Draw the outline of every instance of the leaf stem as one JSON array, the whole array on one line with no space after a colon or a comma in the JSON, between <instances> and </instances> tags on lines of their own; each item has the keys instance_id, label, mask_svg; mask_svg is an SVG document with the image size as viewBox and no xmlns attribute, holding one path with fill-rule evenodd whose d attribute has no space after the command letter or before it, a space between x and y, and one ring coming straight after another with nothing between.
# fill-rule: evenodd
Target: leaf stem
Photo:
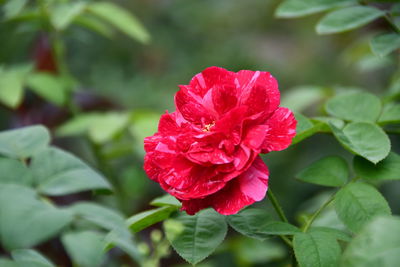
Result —
<instances>
[{"instance_id":1,"label":"leaf stem","mask_svg":"<svg viewBox=\"0 0 400 267\"><path fill-rule=\"evenodd\" d=\"M268 188L267 194L274 208L281 220L287 223L290 223L285 215L283 210L275 196L270 188Z\"/></svg>"},{"instance_id":2,"label":"leaf stem","mask_svg":"<svg viewBox=\"0 0 400 267\"><path fill-rule=\"evenodd\" d=\"M335 192L334 194L332 194L328 200L315 212L307 222L304 228L303 227L303 232L307 232L307 231L314 221L325 208L333 201L336 194Z\"/></svg>"}]
</instances>

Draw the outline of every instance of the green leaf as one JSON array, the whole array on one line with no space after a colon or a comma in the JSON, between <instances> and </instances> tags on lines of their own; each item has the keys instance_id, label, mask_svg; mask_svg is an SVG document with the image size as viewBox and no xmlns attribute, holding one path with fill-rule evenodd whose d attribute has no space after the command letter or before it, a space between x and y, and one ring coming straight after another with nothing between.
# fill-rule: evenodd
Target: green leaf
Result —
<instances>
[{"instance_id":1,"label":"green leaf","mask_svg":"<svg viewBox=\"0 0 400 267\"><path fill-rule=\"evenodd\" d=\"M79 232L71 232L63 234L61 238L63 244L65 248L72 260L77 266L86 267L96 267L101 266L104 259L104 248L105 246L104 235L97 232L91 231L81 231Z\"/></svg>"},{"instance_id":2,"label":"green leaf","mask_svg":"<svg viewBox=\"0 0 400 267\"><path fill-rule=\"evenodd\" d=\"M271 216L265 210L253 208L247 208L234 215L227 216L228 222L230 226L240 233L247 236L261 240L265 240L267 236L266 234L259 233L260 227L268 221L271 221Z\"/></svg>"},{"instance_id":3,"label":"green leaf","mask_svg":"<svg viewBox=\"0 0 400 267\"><path fill-rule=\"evenodd\" d=\"M384 131L378 126L374 124L365 122L353 122L355 123L350 123L342 130L339 129L332 125L330 125L333 133L338 141L347 149L351 152L359 155L365 158L374 163L376 163L380 161L386 157L390 151L390 141L388 137Z\"/></svg>"},{"instance_id":4,"label":"green leaf","mask_svg":"<svg viewBox=\"0 0 400 267\"><path fill-rule=\"evenodd\" d=\"M374 95L369 93L363 92L350 92L348 93L340 94L328 100L325 106L326 111L331 115L348 121L366 121L373 122L377 120L380 114L382 106L380 100Z\"/></svg>"},{"instance_id":5,"label":"green leaf","mask_svg":"<svg viewBox=\"0 0 400 267\"><path fill-rule=\"evenodd\" d=\"M106 23L100 19L90 14L86 14L82 15L79 15L74 18L73 23L77 25L81 26L101 35L102 35L107 38L112 38L113 34L113 30L110 25Z\"/></svg>"},{"instance_id":6,"label":"green leaf","mask_svg":"<svg viewBox=\"0 0 400 267\"><path fill-rule=\"evenodd\" d=\"M362 227L374 217L378 215L390 215L391 213L389 206L384 197L373 187L367 184L361 183L351 183L339 191L336 195L334 201L335 209L339 218L348 228L354 232L358 232Z\"/></svg>"},{"instance_id":7,"label":"green leaf","mask_svg":"<svg viewBox=\"0 0 400 267\"><path fill-rule=\"evenodd\" d=\"M341 249L334 235L326 232L314 231L316 232L302 233L298 233L294 235L293 243L295 255L300 267L337 267L341 253Z\"/></svg>"},{"instance_id":8,"label":"green leaf","mask_svg":"<svg viewBox=\"0 0 400 267\"><path fill-rule=\"evenodd\" d=\"M332 8L339 7L355 3L358 1L352 0L286 0L281 3L278 7L275 13L275 16L281 18L295 18L304 16L324 11Z\"/></svg>"},{"instance_id":9,"label":"green leaf","mask_svg":"<svg viewBox=\"0 0 400 267\"><path fill-rule=\"evenodd\" d=\"M390 152L388 156L383 160L376 164L374 164L358 156L354 157L353 165L356 173L361 178L373 181L386 180L400 180L400 155L393 152Z\"/></svg>"},{"instance_id":10,"label":"green leaf","mask_svg":"<svg viewBox=\"0 0 400 267\"><path fill-rule=\"evenodd\" d=\"M0 185L0 235L1 243L5 248L9 250L34 246L53 237L63 229L67 225L71 222L72 218L71 213L67 211L57 209L48 204L39 200L36 192L29 188L18 185Z\"/></svg>"},{"instance_id":11,"label":"green leaf","mask_svg":"<svg viewBox=\"0 0 400 267\"><path fill-rule=\"evenodd\" d=\"M28 1L29 0L11 0L6 2L3 7L4 16L7 20L16 16L23 10L26 5Z\"/></svg>"},{"instance_id":12,"label":"green leaf","mask_svg":"<svg viewBox=\"0 0 400 267\"><path fill-rule=\"evenodd\" d=\"M62 78L48 73L41 72L37 72L28 76L27 80L27 84L31 90L32 90L40 96L56 105L61 106L65 103L66 99L66 90L67 90L65 82Z\"/></svg>"},{"instance_id":13,"label":"green leaf","mask_svg":"<svg viewBox=\"0 0 400 267\"><path fill-rule=\"evenodd\" d=\"M45 127L38 125L32 126L0 132L0 154L10 157L14 158L23 159L30 157L44 149L49 145L50 141L50 135L48 131Z\"/></svg>"},{"instance_id":14,"label":"green leaf","mask_svg":"<svg viewBox=\"0 0 400 267\"><path fill-rule=\"evenodd\" d=\"M8 259L0 258L0 266L5 267L21 267L20 265L15 262Z\"/></svg>"},{"instance_id":15,"label":"green leaf","mask_svg":"<svg viewBox=\"0 0 400 267\"><path fill-rule=\"evenodd\" d=\"M107 243L107 247L117 246L125 252L133 259L139 263L141 262L142 255L139 252L136 245L132 239L132 236L119 231L113 230L115 231L112 231L107 235L105 239Z\"/></svg>"},{"instance_id":16,"label":"green leaf","mask_svg":"<svg viewBox=\"0 0 400 267\"><path fill-rule=\"evenodd\" d=\"M321 159L313 163L301 171L296 177L302 181L316 184L320 185L331 186L340 186L344 185L347 181L349 176L349 171L348 166L345 160L338 156L329 156Z\"/></svg>"},{"instance_id":17,"label":"green leaf","mask_svg":"<svg viewBox=\"0 0 400 267\"><path fill-rule=\"evenodd\" d=\"M335 228L323 227L312 227L307 231L310 232L322 232L330 234L330 235L335 237L338 240L349 242L350 241L352 237L347 233L341 230Z\"/></svg>"},{"instance_id":18,"label":"green leaf","mask_svg":"<svg viewBox=\"0 0 400 267\"><path fill-rule=\"evenodd\" d=\"M372 52L376 55L380 57L383 57L400 48L400 34L398 33L385 33L387 34L383 34L376 36L371 40L370 45Z\"/></svg>"},{"instance_id":19,"label":"green leaf","mask_svg":"<svg viewBox=\"0 0 400 267\"><path fill-rule=\"evenodd\" d=\"M353 6L333 11L324 16L318 23L316 27L317 34L329 34L338 33L354 29L362 26L376 19L385 15L385 12L373 7L367 6Z\"/></svg>"},{"instance_id":20,"label":"green leaf","mask_svg":"<svg viewBox=\"0 0 400 267\"><path fill-rule=\"evenodd\" d=\"M177 210L177 208L175 207L169 206L166 206L146 211L137 214L131 217L127 220L127 223L130 229L134 232L138 232L154 224L169 218L172 212Z\"/></svg>"},{"instance_id":21,"label":"green leaf","mask_svg":"<svg viewBox=\"0 0 400 267\"><path fill-rule=\"evenodd\" d=\"M56 148L49 148L37 154L32 158L31 167L33 173L34 181L37 186L39 191L44 194L53 196L69 194L88 190L99 189L111 189L111 186L103 176L91 168L82 161L73 155L69 153Z\"/></svg>"},{"instance_id":22,"label":"green leaf","mask_svg":"<svg viewBox=\"0 0 400 267\"><path fill-rule=\"evenodd\" d=\"M6 69L5 69L0 66L0 102L7 106L11 108L16 108L21 104L23 97L24 92L23 87L27 75L31 70L33 65L27 64L21 64L23 65L19 65Z\"/></svg>"},{"instance_id":23,"label":"green leaf","mask_svg":"<svg viewBox=\"0 0 400 267\"><path fill-rule=\"evenodd\" d=\"M152 112L139 112L141 111L133 113L132 124L129 129L130 132L134 139L134 148L135 152L139 154L140 156L144 156L145 151L143 145L143 140L145 137L153 135L157 130L157 128L160 117L161 114Z\"/></svg>"},{"instance_id":24,"label":"green leaf","mask_svg":"<svg viewBox=\"0 0 400 267\"><path fill-rule=\"evenodd\" d=\"M260 226L257 233L261 234L272 235L293 235L301 231L300 230L300 229L291 224L279 221L270 221Z\"/></svg>"},{"instance_id":25,"label":"green leaf","mask_svg":"<svg viewBox=\"0 0 400 267\"><path fill-rule=\"evenodd\" d=\"M142 25L133 15L124 9L110 2L95 2L97 3L92 3L88 6L88 10L95 15L111 24L130 37L139 41L143 43L148 43L150 40L150 36L146 29Z\"/></svg>"},{"instance_id":26,"label":"green leaf","mask_svg":"<svg viewBox=\"0 0 400 267\"><path fill-rule=\"evenodd\" d=\"M225 219L225 217L210 209L206 209L199 212L192 216L182 213L177 217L164 222L164 227L167 239L168 239L172 246L180 256L193 265L201 261L211 254L225 238L227 231L227 225Z\"/></svg>"},{"instance_id":27,"label":"green leaf","mask_svg":"<svg viewBox=\"0 0 400 267\"><path fill-rule=\"evenodd\" d=\"M86 6L86 2L82 2L78 1L80 2L73 2L55 3L57 4L51 6L51 12L49 12L50 16L50 20L55 29L59 30L63 30L67 28L74 18L80 14L84 9Z\"/></svg>"},{"instance_id":28,"label":"green leaf","mask_svg":"<svg viewBox=\"0 0 400 267\"><path fill-rule=\"evenodd\" d=\"M295 112L301 112L308 107L317 103L327 96L329 93L329 89L323 87L315 86L299 86L292 89L282 97L281 105L290 109Z\"/></svg>"},{"instance_id":29,"label":"green leaf","mask_svg":"<svg viewBox=\"0 0 400 267\"><path fill-rule=\"evenodd\" d=\"M174 197L172 195L166 194L151 201L150 204L151 205L160 207L167 206L174 206L178 208L182 207L181 206L181 203Z\"/></svg>"},{"instance_id":30,"label":"green leaf","mask_svg":"<svg viewBox=\"0 0 400 267\"><path fill-rule=\"evenodd\" d=\"M32 178L28 168L22 163L20 161L13 159L4 158L0 158L0 184L15 184L26 185L28 186L32 184Z\"/></svg>"},{"instance_id":31,"label":"green leaf","mask_svg":"<svg viewBox=\"0 0 400 267\"><path fill-rule=\"evenodd\" d=\"M400 231L400 217L385 217L376 218L363 228L360 232L349 244L343 254L342 261L342 266L351 267L380 266L378 267L392 267L398 265L400 257L400 235L398 234Z\"/></svg>"},{"instance_id":32,"label":"green leaf","mask_svg":"<svg viewBox=\"0 0 400 267\"><path fill-rule=\"evenodd\" d=\"M36 251L31 249L19 249L17 250L13 250L11 253L12 257L20 266L39 267L52 267L55 265L52 263L42 255Z\"/></svg>"},{"instance_id":33,"label":"green leaf","mask_svg":"<svg viewBox=\"0 0 400 267\"><path fill-rule=\"evenodd\" d=\"M319 130L317 131L322 132L326 132L330 133L332 132L330 126L330 124L332 124L338 128L341 129L344 127L345 123L343 120L337 118L331 117L317 116L319 117L314 117L310 120L315 124L320 123Z\"/></svg>"},{"instance_id":34,"label":"green leaf","mask_svg":"<svg viewBox=\"0 0 400 267\"><path fill-rule=\"evenodd\" d=\"M381 124L391 124L400 123L400 104L398 103L389 103L384 106L380 117L379 118L378 122Z\"/></svg>"},{"instance_id":35,"label":"green leaf","mask_svg":"<svg viewBox=\"0 0 400 267\"><path fill-rule=\"evenodd\" d=\"M125 220L123 216L117 212L111 209L104 207L100 205L89 202L80 202L73 205L68 208L71 212L77 216L95 224L110 231L116 229L122 232L125 232L129 234L127 227L125 223Z\"/></svg>"},{"instance_id":36,"label":"green leaf","mask_svg":"<svg viewBox=\"0 0 400 267\"><path fill-rule=\"evenodd\" d=\"M307 118L301 114L299 113L295 113L295 117L297 121L296 131L296 135L292 141L292 145L293 145L311 136L316 133L317 133L320 128L320 123L315 124Z\"/></svg>"}]
</instances>

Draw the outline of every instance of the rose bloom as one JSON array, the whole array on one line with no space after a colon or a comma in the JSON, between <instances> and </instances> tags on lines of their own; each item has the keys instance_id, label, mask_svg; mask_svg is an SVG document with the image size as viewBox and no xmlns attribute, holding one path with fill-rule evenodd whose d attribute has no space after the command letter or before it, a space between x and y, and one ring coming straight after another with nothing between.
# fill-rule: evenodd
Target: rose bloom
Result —
<instances>
[{"instance_id":1,"label":"rose bloom","mask_svg":"<svg viewBox=\"0 0 400 267\"><path fill-rule=\"evenodd\" d=\"M235 214L244 207L264 198L268 187L269 170L258 154L282 150L288 147L296 133L296 121L292 112L288 108L280 107L280 95L277 82L268 72L242 70L236 73L217 67L210 67L194 77L188 85L181 85L175 96L176 111L171 113L166 112L160 119L157 133L144 139L146 153L144 167L148 176L162 187L167 192L182 202L182 209L191 215L204 208L211 207L221 214L226 215Z\"/></svg>"}]
</instances>

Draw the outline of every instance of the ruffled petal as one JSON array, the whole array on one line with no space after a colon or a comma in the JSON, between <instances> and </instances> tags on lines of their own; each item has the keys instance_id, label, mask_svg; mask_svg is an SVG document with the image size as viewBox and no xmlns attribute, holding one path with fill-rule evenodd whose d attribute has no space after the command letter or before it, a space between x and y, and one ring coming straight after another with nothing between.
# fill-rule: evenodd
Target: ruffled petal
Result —
<instances>
[{"instance_id":1,"label":"ruffled petal","mask_svg":"<svg viewBox=\"0 0 400 267\"><path fill-rule=\"evenodd\" d=\"M293 113L288 109L283 107L277 109L267 121L266 124L269 128L262 146L262 153L267 153L271 151L279 151L287 148L291 143L296 134L296 128L297 122L295 118Z\"/></svg>"}]
</instances>

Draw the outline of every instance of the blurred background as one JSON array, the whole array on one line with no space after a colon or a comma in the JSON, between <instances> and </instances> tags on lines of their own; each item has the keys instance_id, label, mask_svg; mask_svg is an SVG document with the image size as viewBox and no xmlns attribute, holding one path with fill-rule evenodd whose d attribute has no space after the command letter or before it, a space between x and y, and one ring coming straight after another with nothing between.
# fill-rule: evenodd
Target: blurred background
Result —
<instances>
[{"instance_id":1,"label":"blurred background","mask_svg":"<svg viewBox=\"0 0 400 267\"><path fill-rule=\"evenodd\" d=\"M210 66L220 66L232 71L238 71L243 69L269 71L279 82L283 105L310 116L323 115L323 101L338 91L359 88L381 95L386 91L392 74L399 67L396 58L378 58L369 51L368 40L371 35L387 27L384 21L379 20L362 29L338 35L318 36L313 28L321 14L293 20L276 19L274 13L280 1L270 0L121 0L112 2L131 14L138 24L137 32L125 33L123 25L113 24L112 19L95 20L95 16L106 18L100 9L93 9L91 14L72 12L70 8L46 11L50 1L2 1L4 19L0 24L0 67L3 73L17 68L22 73L45 73L53 78L26 78L21 95L16 101L9 101L1 95L0 124L2 130L33 124L44 124L52 130L54 144L77 155L105 174L116 188L116 195L77 194L56 199L58 205L66 205L80 199L89 199L119 209L126 217L147 209L149 201L163 193L157 184L148 179L143 170L143 138L155 132L159 116L167 110L174 111L174 96L179 84L187 84L195 74ZM319 187L295 181L294 175L306 165L326 155L342 155L351 162L352 156L336 143L332 136L319 134L283 151L265 155L264 159L270 170L270 185L293 221L301 220L300 210L312 209L324 201L326 192ZM262 243L242 236L230 230L228 237L213 256L197 266L285 266L290 260L280 240L271 239ZM70 266L65 254L45 243L39 249L60 266ZM400 212L400 205L392 200L400 189L400 183L392 183L390 188L382 188L392 207L393 213ZM161 266L185 266L184 262L172 249L160 261ZM160 224L136 234L140 242L150 247L150 232L161 228ZM103 266L117 266L133 264L121 258L115 261L110 260ZM328 211L320 220L320 225L337 219L334 213ZM264 209L271 210L267 199L255 205ZM62 84L59 94L49 89L53 85L58 88ZM393 147L399 148L399 140L392 139ZM32 15L34 9L42 10L38 15ZM62 4L78 3L71 1L58 1ZM56 21L72 15L69 21Z\"/></svg>"}]
</instances>

